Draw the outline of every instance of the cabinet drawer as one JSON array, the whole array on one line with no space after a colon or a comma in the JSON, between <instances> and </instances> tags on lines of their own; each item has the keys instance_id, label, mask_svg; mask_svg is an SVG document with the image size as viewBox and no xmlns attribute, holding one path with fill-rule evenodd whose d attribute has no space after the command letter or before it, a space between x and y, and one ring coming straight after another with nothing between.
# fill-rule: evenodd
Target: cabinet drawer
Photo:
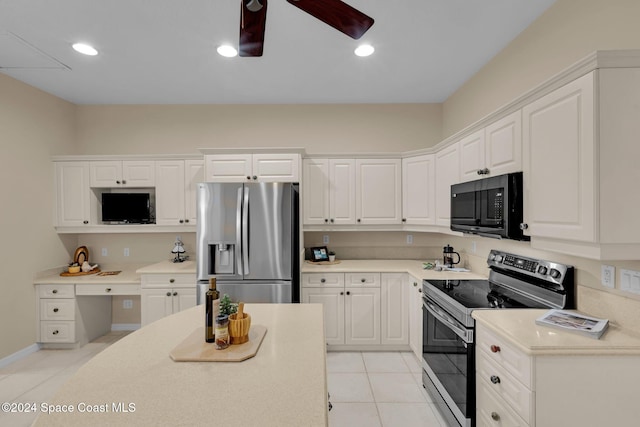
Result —
<instances>
[{"instance_id":1,"label":"cabinet drawer","mask_svg":"<svg viewBox=\"0 0 640 427\"><path fill-rule=\"evenodd\" d=\"M41 330L41 342L46 343L75 343L75 321L42 321L40 326Z\"/></svg>"},{"instance_id":2,"label":"cabinet drawer","mask_svg":"<svg viewBox=\"0 0 640 427\"><path fill-rule=\"evenodd\" d=\"M374 287L380 287L380 273L345 273L345 286L351 286Z\"/></svg>"},{"instance_id":3,"label":"cabinet drawer","mask_svg":"<svg viewBox=\"0 0 640 427\"><path fill-rule=\"evenodd\" d=\"M75 299L40 299L40 320L74 320L75 316Z\"/></svg>"},{"instance_id":4,"label":"cabinet drawer","mask_svg":"<svg viewBox=\"0 0 640 427\"><path fill-rule=\"evenodd\" d=\"M140 284L106 284L102 285L96 284L78 284L76 287L76 295L80 296L85 295L140 295Z\"/></svg>"},{"instance_id":5,"label":"cabinet drawer","mask_svg":"<svg viewBox=\"0 0 640 427\"><path fill-rule=\"evenodd\" d=\"M55 285L51 284L44 284L42 285L38 285L38 289L37 293L39 298L74 298L74 284L59 284Z\"/></svg>"},{"instance_id":6,"label":"cabinet drawer","mask_svg":"<svg viewBox=\"0 0 640 427\"><path fill-rule=\"evenodd\" d=\"M533 394L530 390L517 380L501 366L496 364L492 361L490 356L483 351L477 351L476 358L476 371L478 383L484 382L486 386L498 394L500 398L504 401L522 418L528 423L532 422Z\"/></svg>"},{"instance_id":7,"label":"cabinet drawer","mask_svg":"<svg viewBox=\"0 0 640 427\"><path fill-rule=\"evenodd\" d=\"M493 362L502 367L528 388L532 389L531 381L532 373L532 365L531 358L524 353L518 350L504 339L490 331L485 327L476 327L476 351L483 351Z\"/></svg>"},{"instance_id":8,"label":"cabinet drawer","mask_svg":"<svg viewBox=\"0 0 640 427\"><path fill-rule=\"evenodd\" d=\"M476 425L479 427L491 426L492 427L525 427L530 425L522 419L495 393L488 386L484 381L479 381L477 385L476 412L477 421Z\"/></svg>"},{"instance_id":9,"label":"cabinet drawer","mask_svg":"<svg viewBox=\"0 0 640 427\"><path fill-rule=\"evenodd\" d=\"M344 273L306 273L302 275L302 287L344 287Z\"/></svg>"},{"instance_id":10,"label":"cabinet drawer","mask_svg":"<svg viewBox=\"0 0 640 427\"><path fill-rule=\"evenodd\" d=\"M141 277L141 285L143 288L148 287L158 288L163 287L173 288L178 287L195 287L197 282L195 274L143 274Z\"/></svg>"}]
</instances>

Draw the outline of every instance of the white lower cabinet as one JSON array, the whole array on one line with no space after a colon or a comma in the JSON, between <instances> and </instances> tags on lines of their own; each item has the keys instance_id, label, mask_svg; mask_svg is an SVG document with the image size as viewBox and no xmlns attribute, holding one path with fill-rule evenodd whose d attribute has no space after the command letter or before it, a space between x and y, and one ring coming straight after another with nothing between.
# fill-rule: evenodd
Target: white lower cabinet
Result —
<instances>
[{"instance_id":1,"label":"white lower cabinet","mask_svg":"<svg viewBox=\"0 0 640 427\"><path fill-rule=\"evenodd\" d=\"M527 354L509 338L499 334L476 320L476 408L477 426L536 426L543 427L566 426L597 427L607 425L637 425L637 405L634 400L640 381L640 357L637 353L625 354L622 350L616 354L591 353L578 349L572 351L570 346L563 347L560 354ZM547 352L553 347L544 347Z\"/></svg>"},{"instance_id":2,"label":"white lower cabinet","mask_svg":"<svg viewBox=\"0 0 640 427\"><path fill-rule=\"evenodd\" d=\"M141 279L141 325L144 326L155 321L172 314L196 306L196 279L194 274L142 274Z\"/></svg>"},{"instance_id":3,"label":"white lower cabinet","mask_svg":"<svg viewBox=\"0 0 640 427\"><path fill-rule=\"evenodd\" d=\"M359 272L357 273L306 273L302 275L301 302L306 303L318 303L323 304L326 342L330 345L357 346L369 346L366 348L388 348L393 345L397 348L406 347L409 341L408 310L408 290L406 284L408 277L405 273L381 273Z\"/></svg>"},{"instance_id":4,"label":"white lower cabinet","mask_svg":"<svg viewBox=\"0 0 640 427\"><path fill-rule=\"evenodd\" d=\"M405 345L409 344L409 319L408 302L409 298L408 277L407 273L381 273L381 344L388 344Z\"/></svg>"},{"instance_id":5,"label":"white lower cabinet","mask_svg":"<svg viewBox=\"0 0 640 427\"><path fill-rule=\"evenodd\" d=\"M422 360L423 319L423 315L422 308L423 304L422 299L422 285L421 280L409 275L407 287L408 287L408 306L409 328L409 345L418 360Z\"/></svg>"}]
</instances>

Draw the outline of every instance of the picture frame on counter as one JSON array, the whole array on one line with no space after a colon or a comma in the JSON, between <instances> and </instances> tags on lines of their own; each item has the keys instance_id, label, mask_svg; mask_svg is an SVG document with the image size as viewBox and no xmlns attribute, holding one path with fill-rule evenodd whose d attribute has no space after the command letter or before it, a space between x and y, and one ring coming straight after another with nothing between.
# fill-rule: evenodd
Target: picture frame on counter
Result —
<instances>
[{"instance_id":1,"label":"picture frame on counter","mask_svg":"<svg viewBox=\"0 0 640 427\"><path fill-rule=\"evenodd\" d=\"M319 247L313 247L309 250L311 250L311 261L316 262L329 261L329 257L328 250L326 246L323 246Z\"/></svg>"}]
</instances>

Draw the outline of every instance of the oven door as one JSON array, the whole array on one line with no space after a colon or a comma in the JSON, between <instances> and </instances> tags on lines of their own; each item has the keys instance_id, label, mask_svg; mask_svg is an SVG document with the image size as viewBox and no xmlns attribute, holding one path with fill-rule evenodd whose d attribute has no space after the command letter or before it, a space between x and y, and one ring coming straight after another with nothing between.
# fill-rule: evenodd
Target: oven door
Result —
<instances>
[{"instance_id":1,"label":"oven door","mask_svg":"<svg viewBox=\"0 0 640 427\"><path fill-rule=\"evenodd\" d=\"M475 380L473 330L465 327L450 316L430 298L423 298L423 384L431 396L438 405L443 416L454 426L454 422L462 426L472 426L475 418Z\"/></svg>"}]
</instances>

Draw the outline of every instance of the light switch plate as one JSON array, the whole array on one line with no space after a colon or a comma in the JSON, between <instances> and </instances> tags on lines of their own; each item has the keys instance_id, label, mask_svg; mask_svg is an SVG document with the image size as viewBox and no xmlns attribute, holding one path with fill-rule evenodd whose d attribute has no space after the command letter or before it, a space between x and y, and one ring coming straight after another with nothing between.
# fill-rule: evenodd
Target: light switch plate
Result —
<instances>
[{"instance_id":1,"label":"light switch plate","mask_svg":"<svg viewBox=\"0 0 640 427\"><path fill-rule=\"evenodd\" d=\"M615 267L607 265L601 265L601 280L602 286L609 288L615 288Z\"/></svg>"},{"instance_id":2,"label":"light switch plate","mask_svg":"<svg viewBox=\"0 0 640 427\"><path fill-rule=\"evenodd\" d=\"M413 235L409 234L406 236L406 240L407 244L413 244Z\"/></svg>"},{"instance_id":3,"label":"light switch plate","mask_svg":"<svg viewBox=\"0 0 640 427\"><path fill-rule=\"evenodd\" d=\"M620 269L620 289L624 291L640 294L640 273L639 271Z\"/></svg>"}]
</instances>

